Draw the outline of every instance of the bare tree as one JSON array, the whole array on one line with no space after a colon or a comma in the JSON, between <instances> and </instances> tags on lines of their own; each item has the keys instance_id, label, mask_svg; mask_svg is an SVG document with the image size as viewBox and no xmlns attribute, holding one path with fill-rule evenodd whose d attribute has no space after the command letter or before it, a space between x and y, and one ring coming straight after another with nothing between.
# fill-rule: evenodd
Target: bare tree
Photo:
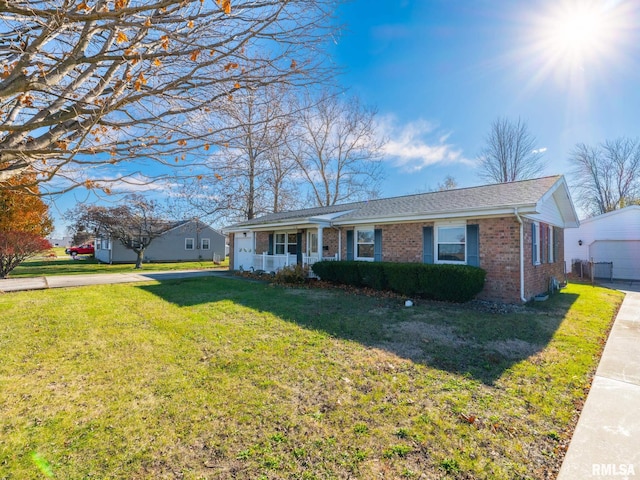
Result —
<instances>
[{"instance_id":1,"label":"bare tree","mask_svg":"<svg viewBox=\"0 0 640 480\"><path fill-rule=\"evenodd\" d=\"M498 183L503 183L532 178L539 176L543 172L545 165L542 159L543 153L536 145L536 139L529 133L526 123L519 119L515 123L505 118L499 118L492 123L490 131L486 138L486 145L479 156L480 166L480 176L486 180Z\"/></svg>"},{"instance_id":2,"label":"bare tree","mask_svg":"<svg viewBox=\"0 0 640 480\"><path fill-rule=\"evenodd\" d=\"M458 187L458 184L454 177L450 175L447 175L443 181L442 183L438 183L437 191L443 191L455 189Z\"/></svg>"},{"instance_id":3,"label":"bare tree","mask_svg":"<svg viewBox=\"0 0 640 480\"><path fill-rule=\"evenodd\" d=\"M120 242L124 247L137 254L135 269L141 269L146 248L159 236L173 225L165 219L157 202L148 200L139 195L130 195L126 197L123 205L113 207L93 206L79 206L74 212L70 212L67 216L74 219L74 225L70 228L75 231L92 231L96 235L103 235Z\"/></svg>"},{"instance_id":4,"label":"bare tree","mask_svg":"<svg viewBox=\"0 0 640 480\"><path fill-rule=\"evenodd\" d=\"M78 185L109 190L108 180L119 180L137 174L152 176L148 162L169 166L189 163L191 149L208 148L209 138L217 132L198 129L199 121L243 90L279 82L306 83L324 75L320 45L326 37L332 4L329 0L73 0L0 0L0 138L0 189L6 180L30 167L38 172L37 182L56 179L54 190L61 191ZM104 168L120 162L126 169Z\"/></svg>"},{"instance_id":5,"label":"bare tree","mask_svg":"<svg viewBox=\"0 0 640 480\"><path fill-rule=\"evenodd\" d=\"M615 140L608 140L594 147L583 144L578 144L571 154L570 161L574 165L575 189L578 204L584 208L589 214L596 215L606 213L628 205L640 203L640 141L626 138L619 138Z\"/></svg>"},{"instance_id":6,"label":"bare tree","mask_svg":"<svg viewBox=\"0 0 640 480\"><path fill-rule=\"evenodd\" d=\"M268 151L267 159L269 167L265 173L265 185L271 195L272 203L271 212L278 212L290 209L294 209L301 206L300 195L300 188L298 180L298 165L283 144L279 142ZM290 129L292 125L288 124L285 128Z\"/></svg>"},{"instance_id":7,"label":"bare tree","mask_svg":"<svg viewBox=\"0 0 640 480\"><path fill-rule=\"evenodd\" d=\"M281 85L269 85L255 90L242 92L220 109L213 122L225 124L225 135L220 137L219 148L204 161L208 172L194 184L193 180L182 186L182 196L192 208L196 209L199 216L208 218L212 221L234 221L251 219L260 214L273 212L292 207L294 185L292 171L297 165L288 157L284 148L285 137L291 129L292 119L287 98L290 94L289 89Z\"/></svg>"},{"instance_id":8,"label":"bare tree","mask_svg":"<svg viewBox=\"0 0 640 480\"><path fill-rule=\"evenodd\" d=\"M294 135L288 139L288 150L295 160L306 182L311 202L318 206L326 206L344 202L376 197L381 176L380 156L385 142L376 131L375 120L376 110L361 105L357 98L343 100L336 95L325 92L318 98L306 97L303 104L298 110Z\"/></svg>"}]
</instances>

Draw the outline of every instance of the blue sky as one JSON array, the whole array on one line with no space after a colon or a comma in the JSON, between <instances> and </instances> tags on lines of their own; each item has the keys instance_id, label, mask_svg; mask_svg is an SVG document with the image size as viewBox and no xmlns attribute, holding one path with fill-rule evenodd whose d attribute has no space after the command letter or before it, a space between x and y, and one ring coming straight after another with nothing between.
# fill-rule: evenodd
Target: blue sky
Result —
<instances>
[{"instance_id":1,"label":"blue sky","mask_svg":"<svg viewBox=\"0 0 640 480\"><path fill-rule=\"evenodd\" d=\"M640 123L640 2L633 0L620 1L512 0L400 0L393 2L377 0L353 0L339 9L337 18L348 26L333 48L335 62L347 69L341 82L366 103L377 106L381 123L390 142L385 157L384 197L432 189L448 175L452 175L461 187L482 184L474 163L492 123L497 117L520 118L526 122L548 164L545 174L568 174L570 166L567 160L572 149L578 143L594 144L621 136L637 137Z\"/></svg>"},{"instance_id":2,"label":"blue sky","mask_svg":"<svg viewBox=\"0 0 640 480\"><path fill-rule=\"evenodd\" d=\"M479 177L475 159L484 144L492 122L499 117L524 120L540 148L545 150L546 174L569 174L570 166L567 160L573 147L581 142L591 145L621 136L637 138L640 121L640 0L352 0L336 10L336 21L347 27L330 47L334 62L346 70L339 81L366 104L377 106L382 135L389 139L384 158L383 196L403 195L434 189L448 175L453 176L461 188L486 183ZM83 190L76 190L58 201L52 212L56 218L57 234L63 235L64 223L59 218L64 211L77 203L95 200Z\"/></svg>"}]
</instances>

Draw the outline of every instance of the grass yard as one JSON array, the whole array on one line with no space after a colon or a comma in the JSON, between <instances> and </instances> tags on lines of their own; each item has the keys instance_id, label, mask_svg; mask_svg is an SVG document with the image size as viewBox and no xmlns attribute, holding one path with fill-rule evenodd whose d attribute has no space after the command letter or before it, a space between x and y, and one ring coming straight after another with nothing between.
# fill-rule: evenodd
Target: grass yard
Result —
<instances>
[{"instance_id":1,"label":"grass yard","mask_svg":"<svg viewBox=\"0 0 640 480\"><path fill-rule=\"evenodd\" d=\"M136 272L133 264L104 264L97 261L93 256L79 255L77 261L64 253L64 248L57 247L52 250L57 256L34 257L27 260L17 267L9 274L9 278L21 278L41 276L109 273L127 273ZM158 271L202 269L218 268L227 269L229 260L227 256L218 266L211 261L164 263L143 263L143 271Z\"/></svg>"},{"instance_id":2,"label":"grass yard","mask_svg":"<svg viewBox=\"0 0 640 480\"><path fill-rule=\"evenodd\" d=\"M232 279L209 278L181 281L0 294L0 479L34 479L355 479L543 479L555 477L614 315L623 297L619 292L583 285L572 285L548 301L508 314L494 314L476 307L424 302L407 309L400 300L354 295L337 290L289 289Z\"/></svg>"}]
</instances>

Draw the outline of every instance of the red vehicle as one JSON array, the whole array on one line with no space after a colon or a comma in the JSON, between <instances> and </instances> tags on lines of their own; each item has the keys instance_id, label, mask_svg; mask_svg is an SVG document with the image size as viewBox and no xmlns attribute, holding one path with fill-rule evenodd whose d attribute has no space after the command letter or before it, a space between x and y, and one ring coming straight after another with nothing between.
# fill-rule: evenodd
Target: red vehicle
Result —
<instances>
[{"instance_id":1,"label":"red vehicle","mask_svg":"<svg viewBox=\"0 0 640 480\"><path fill-rule=\"evenodd\" d=\"M65 250L66 253L72 255L70 256L75 256L80 254L83 255L94 255L95 252L93 244L85 244L78 246L73 246Z\"/></svg>"}]
</instances>

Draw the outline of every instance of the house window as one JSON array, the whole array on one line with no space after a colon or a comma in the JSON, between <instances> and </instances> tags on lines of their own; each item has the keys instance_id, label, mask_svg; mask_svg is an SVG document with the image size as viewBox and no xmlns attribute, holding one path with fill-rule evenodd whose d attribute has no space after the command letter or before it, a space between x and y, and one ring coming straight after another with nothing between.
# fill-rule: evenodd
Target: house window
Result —
<instances>
[{"instance_id":1,"label":"house window","mask_svg":"<svg viewBox=\"0 0 640 480\"><path fill-rule=\"evenodd\" d=\"M297 254L297 233L276 233L274 236L274 247L276 255L282 255L286 253L291 254Z\"/></svg>"},{"instance_id":2,"label":"house window","mask_svg":"<svg viewBox=\"0 0 640 480\"><path fill-rule=\"evenodd\" d=\"M195 243L194 238L185 238L185 250L194 250Z\"/></svg>"},{"instance_id":3,"label":"house window","mask_svg":"<svg viewBox=\"0 0 640 480\"><path fill-rule=\"evenodd\" d=\"M202 238L201 241L201 249L204 250L209 250L210 248L210 239L208 238Z\"/></svg>"},{"instance_id":4,"label":"house window","mask_svg":"<svg viewBox=\"0 0 640 480\"><path fill-rule=\"evenodd\" d=\"M549 225L548 228L548 237L547 235L548 243L548 263L553 263L555 262L554 251L554 231L553 226Z\"/></svg>"},{"instance_id":5,"label":"house window","mask_svg":"<svg viewBox=\"0 0 640 480\"><path fill-rule=\"evenodd\" d=\"M437 263L466 263L466 225L460 225L452 226L437 226L436 255L436 259Z\"/></svg>"},{"instance_id":6,"label":"house window","mask_svg":"<svg viewBox=\"0 0 640 480\"><path fill-rule=\"evenodd\" d=\"M316 233L309 232L308 239L308 249L309 255L314 255L318 253L318 234Z\"/></svg>"},{"instance_id":7,"label":"house window","mask_svg":"<svg viewBox=\"0 0 640 480\"><path fill-rule=\"evenodd\" d=\"M374 260L374 229L373 228L369 229L357 229L355 237L356 255L355 254L356 260Z\"/></svg>"},{"instance_id":8,"label":"house window","mask_svg":"<svg viewBox=\"0 0 640 480\"><path fill-rule=\"evenodd\" d=\"M295 233L290 233L288 234L287 235L287 252L290 254L297 254L297 234Z\"/></svg>"},{"instance_id":9,"label":"house window","mask_svg":"<svg viewBox=\"0 0 640 480\"><path fill-rule=\"evenodd\" d=\"M532 260L534 265L538 265L541 263L540 254L540 225L537 221L532 224Z\"/></svg>"},{"instance_id":10,"label":"house window","mask_svg":"<svg viewBox=\"0 0 640 480\"><path fill-rule=\"evenodd\" d=\"M275 254L280 255L284 254L285 253L286 245L287 235L283 233L276 233L275 236Z\"/></svg>"}]
</instances>

